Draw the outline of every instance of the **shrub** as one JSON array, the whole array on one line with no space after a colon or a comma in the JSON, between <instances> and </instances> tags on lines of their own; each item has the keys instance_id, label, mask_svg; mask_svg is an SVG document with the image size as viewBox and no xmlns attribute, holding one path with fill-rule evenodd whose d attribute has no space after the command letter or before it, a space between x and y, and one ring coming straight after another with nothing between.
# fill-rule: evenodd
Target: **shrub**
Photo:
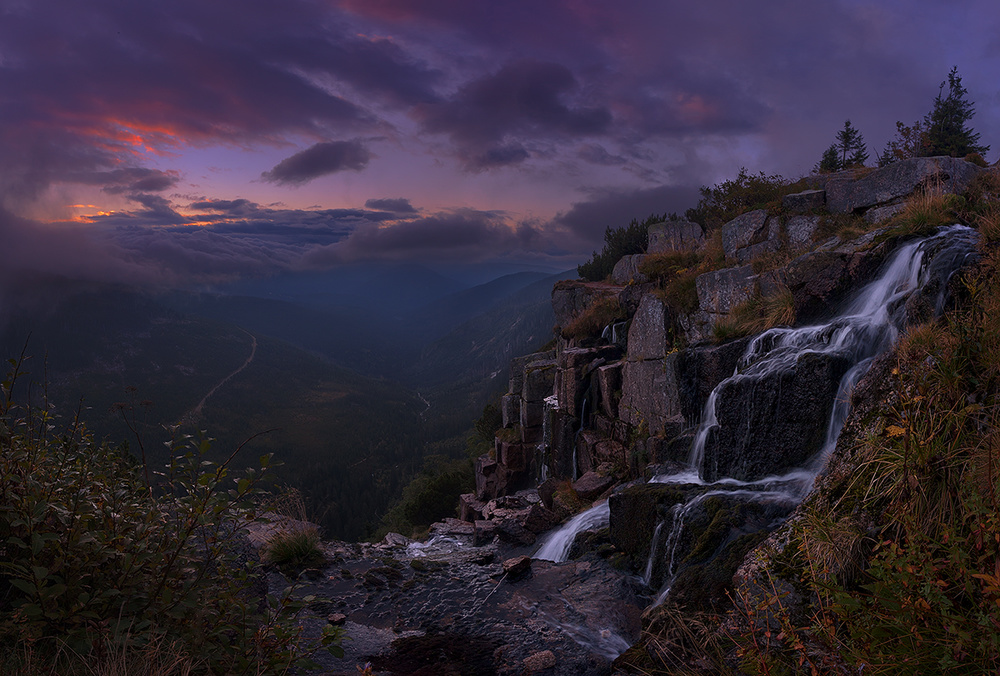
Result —
<instances>
[{"instance_id":1,"label":"shrub","mask_svg":"<svg viewBox=\"0 0 1000 676\"><path fill-rule=\"evenodd\" d=\"M756 175L750 174L745 168L741 168L736 178L722 182L711 188L705 187L700 188L701 198L697 206L687 211L686 216L689 220L699 223L708 230L716 229L737 216L753 209L760 208L793 190L780 175L766 175L763 171Z\"/></svg>"},{"instance_id":2,"label":"shrub","mask_svg":"<svg viewBox=\"0 0 1000 676\"><path fill-rule=\"evenodd\" d=\"M291 621L301 605L287 597L263 602L260 567L244 534L244 526L255 518L262 474L254 469L236 475L229 468L239 448L221 465L202 460L210 442L184 438L171 445L173 460L156 485L147 485L143 470L116 448L97 443L77 419L59 430L59 420L49 408L20 407L11 399L21 364L13 360L13 369L0 388L0 588L0 653L18 658L13 646L29 647L35 660L57 664L65 654L74 654L87 663L100 663L107 655L139 653L156 642L182 654L196 656L207 672L228 673L252 669L257 673L280 673L304 659L311 650ZM5 673L18 668L0 663Z\"/></svg>"},{"instance_id":3,"label":"shrub","mask_svg":"<svg viewBox=\"0 0 1000 676\"><path fill-rule=\"evenodd\" d=\"M295 577L304 569L319 566L326 560L321 548L319 535L316 528L294 529L276 533L266 544L263 550L264 562L277 566L286 576Z\"/></svg>"},{"instance_id":4,"label":"shrub","mask_svg":"<svg viewBox=\"0 0 1000 676\"><path fill-rule=\"evenodd\" d=\"M634 218L628 226L613 229L609 226L605 229L604 240L605 244L601 252L594 252L591 259L587 262L578 266L578 273L581 279L592 281L600 281L610 276L616 263L624 256L645 253L648 245L648 230L650 225L666 220L667 216L652 214L641 222Z\"/></svg>"}]
</instances>

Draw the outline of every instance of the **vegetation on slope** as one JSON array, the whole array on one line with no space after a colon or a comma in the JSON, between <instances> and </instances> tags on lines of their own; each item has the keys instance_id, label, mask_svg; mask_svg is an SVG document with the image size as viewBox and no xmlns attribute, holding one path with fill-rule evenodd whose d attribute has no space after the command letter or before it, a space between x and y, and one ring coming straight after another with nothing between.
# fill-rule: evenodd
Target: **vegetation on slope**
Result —
<instances>
[{"instance_id":1,"label":"vegetation on slope","mask_svg":"<svg viewBox=\"0 0 1000 676\"><path fill-rule=\"evenodd\" d=\"M262 472L250 469L237 474L230 468L241 446L219 464L204 460L210 445L184 437L171 444L171 462L161 473L138 464L121 448L97 443L78 418L63 423L48 405L37 408L19 405L13 397L22 364L13 359L11 372L0 387L0 672L26 674L61 673L107 674L153 658L168 673L283 673L311 650L293 619L302 604L266 596L261 567L243 532L246 525L256 519ZM141 670L154 674L154 664L146 662Z\"/></svg>"}]
</instances>

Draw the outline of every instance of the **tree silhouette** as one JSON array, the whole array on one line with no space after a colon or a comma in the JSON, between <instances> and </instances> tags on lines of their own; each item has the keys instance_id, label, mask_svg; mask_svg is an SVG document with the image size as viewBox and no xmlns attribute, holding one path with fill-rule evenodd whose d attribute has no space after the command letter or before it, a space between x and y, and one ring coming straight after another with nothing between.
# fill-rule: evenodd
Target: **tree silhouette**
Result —
<instances>
[{"instance_id":1,"label":"tree silhouette","mask_svg":"<svg viewBox=\"0 0 1000 676\"><path fill-rule=\"evenodd\" d=\"M962 85L961 77L957 73L957 66L949 72L947 81L941 83L932 111L925 116L926 144L920 153L925 156L948 155L954 157L964 157L971 153L983 154L989 150L989 146L979 145L980 134L969 128L967 124L975 114L973 103L966 99L967 91ZM947 94L943 94L946 83L948 87Z\"/></svg>"},{"instance_id":2,"label":"tree silhouette","mask_svg":"<svg viewBox=\"0 0 1000 676\"><path fill-rule=\"evenodd\" d=\"M860 131L853 127L849 119L845 123L843 129L837 132L835 143L825 150L819 163L813 169L818 172L830 172L844 169L864 166L868 158L868 154L864 140Z\"/></svg>"}]
</instances>

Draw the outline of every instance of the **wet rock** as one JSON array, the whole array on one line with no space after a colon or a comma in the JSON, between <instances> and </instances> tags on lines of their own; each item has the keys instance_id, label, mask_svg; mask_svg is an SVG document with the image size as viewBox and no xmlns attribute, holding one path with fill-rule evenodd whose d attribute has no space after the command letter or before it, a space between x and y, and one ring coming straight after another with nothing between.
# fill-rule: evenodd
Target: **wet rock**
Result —
<instances>
[{"instance_id":1,"label":"wet rock","mask_svg":"<svg viewBox=\"0 0 1000 676\"><path fill-rule=\"evenodd\" d=\"M555 667L557 663L554 653L550 650L545 650L533 654L523 660L525 672L531 674Z\"/></svg>"},{"instance_id":2,"label":"wet rock","mask_svg":"<svg viewBox=\"0 0 1000 676\"><path fill-rule=\"evenodd\" d=\"M648 555L653 534L657 524L664 519L671 506L685 502L698 492L704 490L702 487L682 484L657 484L651 483L630 487L611 495L609 499L610 515L609 532L612 543L619 549L633 557L644 560Z\"/></svg>"},{"instance_id":3,"label":"wet rock","mask_svg":"<svg viewBox=\"0 0 1000 676\"><path fill-rule=\"evenodd\" d=\"M648 230L649 238L647 253L658 253L681 252L700 249L704 245L705 237L704 231L700 224L684 220L670 220L659 223L651 224Z\"/></svg>"},{"instance_id":4,"label":"wet rock","mask_svg":"<svg viewBox=\"0 0 1000 676\"><path fill-rule=\"evenodd\" d=\"M852 363L848 355L824 354L805 352L797 360L794 368L764 375L735 378L721 385L717 393L716 410L718 426L712 429L705 447L705 459L702 469L704 479L713 480L725 476L743 480L755 480L801 466L821 448L826 435L828 421L840 380Z\"/></svg>"},{"instance_id":5,"label":"wet rock","mask_svg":"<svg viewBox=\"0 0 1000 676\"><path fill-rule=\"evenodd\" d=\"M849 213L888 203L908 195L919 189L930 186L939 187L946 192L960 194L965 191L980 170L977 166L958 158L944 157L922 157L902 160L872 171L859 178L840 178L829 180L826 185L827 206L832 213Z\"/></svg>"},{"instance_id":6,"label":"wet rock","mask_svg":"<svg viewBox=\"0 0 1000 676\"><path fill-rule=\"evenodd\" d=\"M748 552L761 543L794 508L797 502L791 498L771 497L751 497L735 493L731 495L712 495L697 501L686 515L677 548L673 554L676 577L671 585L670 598L672 603L692 609L712 610L727 600L725 592ZM655 586L663 580L655 580Z\"/></svg>"},{"instance_id":7,"label":"wet rock","mask_svg":"<svg viewBox=\"0 0 1000 676\"><path fill-rule=\"evenodd\" d=\"M504 573L509 580L518 578L531 570L532 558L523 555L517 557L505 560L502 565Z\"/></svg>"}]
</instances>

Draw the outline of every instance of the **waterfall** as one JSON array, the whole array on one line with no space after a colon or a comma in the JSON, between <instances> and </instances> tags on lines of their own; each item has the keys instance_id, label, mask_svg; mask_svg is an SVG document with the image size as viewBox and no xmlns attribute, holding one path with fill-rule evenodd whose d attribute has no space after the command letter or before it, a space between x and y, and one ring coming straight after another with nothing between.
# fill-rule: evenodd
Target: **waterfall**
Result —
<instances>
[{"instance_id":1,"label":"waterfall","mask_svg":"<svg viewBox=\"0 0 1000 676\"><path fill-rule=\"evenodd\" d=\"M534 554L533 558L559 562L566 561L573 543L578 533L587 530L604 527L608 525L610 514L610 508L606 500L576 515L560 528L551 532Z\"/></svg>"},{"instance_id":2,"label":"waterfall","mask_svg":"<svg viewBox=\"0 0 1000 676\"><path fill-rule=\"evenodd\" d=\"M867 370L873 359L895 343L904 320L906 300L930 280L936 280L941 286L933 307L940 313L946 301L947 280L974 251L976 232L963 226L951 226L928 238L906 244L893 254L879 278L862 288L841 313L825 324L796 328L774 328L750 340L734 374L720 383L710 394L705 405L700 426L691 447L687 467L683 472L653 476L650 482L710 486L710 490L674 507L670 530L663 550L669 558L665 584L658 593L657 603L662 602L669 592L685 519L699 502L713 495L743 496L750 500L779 500L797 504L811 490L816 474L821 471L833 449L849 412L849 393ZM704 480L705 445L718 423L716 412L719 392L728 384L744 379L755 379L793 369L800 357L807 353L845 357L850 365L839 381L820 450L802 466L792 468L783 473L750 480L723 476L713 481ZM578 515L548 537L534 557L556 561L566 560L574 538L580 531L607 526L610 511L606 502ZM651 583L655 562L652 558L659 548L661 522L654 533L645 575L647 585ZM924 259L927 252L932 254L929 262Z\"/></svg>"}]
</instances>

